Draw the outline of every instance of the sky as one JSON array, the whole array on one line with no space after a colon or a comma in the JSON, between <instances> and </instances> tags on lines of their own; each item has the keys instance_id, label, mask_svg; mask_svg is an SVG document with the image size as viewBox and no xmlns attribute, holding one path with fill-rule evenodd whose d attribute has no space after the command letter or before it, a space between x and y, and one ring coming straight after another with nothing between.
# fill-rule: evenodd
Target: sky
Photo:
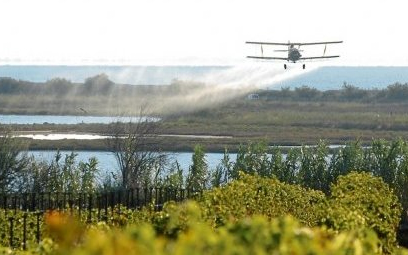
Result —
<instances>
[{"instance_id":1,"label":"sky","mask_svg":"<svg viewBox=\"0 0 408 255\"><path fill-rule=\"evenodd\" d=\"M231 65L253 61L244 57L249 54L260 54L259 47L245 44L245 41L300 42L343 40L344 44L328 46L326 54L341 54L340 58L324 63L330 65L408 66L408 38L406 17L408 4L407 0L373 0L369 1L357 0L298 0L286 1L264 0L148 0L144 1L134 0L1 0L0 31L0 64L125 64L148 65ZM310 49L303 49L305 53L322 55L323 47ZM265 49L268 53L273 54L272 49Z\"/></svg>"}]
</instances>

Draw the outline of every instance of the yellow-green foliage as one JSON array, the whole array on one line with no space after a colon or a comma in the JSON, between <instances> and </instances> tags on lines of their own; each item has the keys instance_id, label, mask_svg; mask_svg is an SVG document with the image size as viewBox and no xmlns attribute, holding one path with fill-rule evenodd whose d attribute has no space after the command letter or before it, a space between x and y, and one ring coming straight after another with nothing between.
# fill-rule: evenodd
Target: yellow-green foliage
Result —
<instances>
[{"instance_id":1,"label":"yellow-green foliage","mask_svg":"<svg viewBox=\"0 0 408 255\"><path fill-rule=\"evenodd\" d=\"M379 237L385 252L391 252L396 245L396 232L399 224L401 212L401 206L389 186L383 182L381 178L375 177L368 173L361 173L353 172L347 175L339 177L337 183L331 187L331 196L327 197L321 192L303 188L299 186L282 183L275 179L264 178L257 176L241 174L240 179L220 188L214 189L205 193L200 203L207 217L213 226L217 226L236 221L252 215L263 215L270 219L285 215L291 215L298 219L301 223L310 226L325 225L334 230L359 230L371 229L375 231Z\"/></svg>"},{"instance_id":2,"label":"yellow-green foliage","mask_svg":"<svg viewBox=\"0 0 408 255\"><path fill-rule=\"evenodd\" d=\"M81 233L82 239L81 243L74 243L70 246L64 245L73 242L72 238L67 235L67 240L58 240L54 254L103 254L107 255L114 254L239 254L351 254L382 254L378 244L379 240L374 232L370 230L359 232L352 231L336 234L321 228L302 227L297 220L289 216L276 218L271 221L263 216L257 216L250 218L245 218L215 229L199 220L189 222L188 228L182 231L175 238L161 235L157 233L151 224L134 225L124 229L110 228L103 224L96 225L88 229L85 234ZM186 218L195 219L200 209L198 205L190 202L186 205L187 211ZM54 225L54 232L66 231L73 233L68 229L76 227L64 220L55 220L61 224ZM177 214L171 214L168 222L179 221Z\"/></svg>"},{"instance_id":3,"label":"yellow-green foliage","mask_svg":"<svg viewBox=\"0 0 408 255\"><path fill-rule=\"evenodd\" d=\"M235 221L253 215L263 215L270 219L285 215L291 215L298 219L301 223L311 226L315 226L320 219L327 205L325 196L323 192L303 188L298 185L285 184L275 179L267 178L263 178L259 176L249 175L241 173L239 180L234 181L223 187L213 189L205 193L200 201L201 206L205 212L207 218L211 221L214 226L222 225L230 221Z\"/></svg>"},{"instance_id":4,"label":"yellow-green foliage","mask_svg":"<svg viewBox=\"0 0 408 255\"><path fill-rule=\"evenodd\" d=\"M19 245L23 243L24 221L24 217L26 217L26 246L28 247L37 245L36 235L37 221L37 213L25 213L19 210L10 210L6 211L4 210L0 210L0 246L10 246L10 220L12 221L13 227L13 237L11 241L15 245ZM43 230L43 214L38 215L39 219L40 236L44 235Z\"/></svg>"},{"instance_id":5,"label":"yellow-green foliage","mask_svg":"<svg viewBox=\"0 0 408 255\"><path fill-rule=\"evenodd\" d=\"M321 192L303 188L297 185L285 184L273 179L241 174L240 179L220 188L205 192L197 202L189 201L179 204L173 202L165 204L163 210L157 213L152 206L139 211L132 211L121 207L113 208L115 214L106 218L106 222L87 221L74 210L66 213L46 213L44 230L42 234L43 241L38 246L29 246L29 254L150 254L381 254L385 253L406 254L405 250L396 249L395 233L401 211L397 198L382 180L369 174L352 172L351 174L339 178L336 184L331 187L331 195L327 197ZM0 247L0 254L25 254L20 251ZM7 246L7 241L3 240L3 246Z\"/></svg>"},{"instance_id":6,"label":"yellow-green foliage","mask_svg":"<svg viewBox=\"0 0 408 255\"><path fill-rule=\"evenodd\" d=\"M189 229L192 225L201 224L205 223L202 216L202 208L200 208L198 204L191 202L185 203L178 205L173 202L166 204L161 212L157 212L153 214L151 218L151 222L157 234L166 236L170 238L176 238L180 233L185 231Z\"/></svg>"},{"instance_id":7,"label":"yellow-green foliage","mask_svg":"<svg viewBox=\"0 0 408 255\"><path fill-rule=\"evenodd\" d=\"M329 200L329 206L327 210L326 217L322 220L325 225L335 230L352 230L369 228L375 231L379 237L384 247L385 251L390 252L396 244L396 233L401 217L401 207L396 196L386 183L379 177L375 177L369 173L363 173L351 172L350 174L339 177L336 183L331 186L331 196Z\"/></svg>"}]
</instances>

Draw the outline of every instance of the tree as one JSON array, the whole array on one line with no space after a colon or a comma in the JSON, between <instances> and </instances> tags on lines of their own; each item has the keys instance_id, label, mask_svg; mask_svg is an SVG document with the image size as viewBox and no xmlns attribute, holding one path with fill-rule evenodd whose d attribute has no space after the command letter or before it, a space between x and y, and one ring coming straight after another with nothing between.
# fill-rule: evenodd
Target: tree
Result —
<instances>
[{"instance_id":1,"label":"tree","mask_svg":"<svg viewBox=\"0 0 408 255\"><path fill-rule=\"evenodd\" d=\"M20 191L38 193L45 192L49 192L53 193L58 192L67 192L75 195L79 193L90 193L96 190L98 170L98 161L94 158L89 158L87 162L76 162L77 154L73 152L66 154L64 158L61 152L58 150L51 162L43 161L38 161L32 160L28 169L19 179L24 183L24 188Z\"/></svg>"},{"instance_id":2,"label":"tree","mask_svg":"<svg viewBox=\"0 0 408 255\"><path fill-rule=\"evenodd\" d=\"M236 162L232 169L230 177L233 179L238 179L240 170L241 171L248 174L258 174L261 176L271 176L270 162L268 158L268 145L264 142L260 142L256 143L250 143L246 146L240 146L237 155Z\"/></svg>"},{"instance_id":3,"label":"tree","mask_svg":"<svg viewBox=\"0 0 408 255\"><path fill-rule=\"evenodd\" d=\"M345 82L344 81L341 92L341 96L342 96L344 101L351 101L362 100L362 99L367 97L368 96L368 92L350 84L348 84Z\"/></svg>"},{"instance_id":4,"label":"tree","mask_svg":"<svg viewBox=\"0 0 408 255\"><path fill-rule=\"evenodd\" d=\"M313 88L306 86L300 86L302 87L295 88L295 93L299 99L309 100L313 99L317 97L322 93L315 88Z\"/></svg>"},{"instance_id":5,"label":"tree","mask_svg":"<svg viewBox=\"0 0 408 255\"><path fill-rule=\"evenodd\" d=\"M44 85L44 89L41 90L42 94L46 93L57 96L58 97L63 97L67 96L68 93L72 91L72 82L66 79L62 78L54 78L52 79L47 81Z\"/></svg>"},{"instance_id":6,"label":"tree","mask_svg":"<svg viewBox=\"0 0 408 255\"><path fill-rule=\"evenodd\" d=\"M19 178L23 175L29 165L30 159L25 152L27 145L13 138L10 132L6 130L2 130L0 133L0 192L4 193L19 190L23 184L19 182Z\"/></svg>"},{"instance_id":7,"label":"tree","mask_svg":"<svg viewBox=\"0 0 408 255\"><path fill-rule=\"evenodd\" d=\"M177 160L171 164L170 168L166 174L165 174L163 179L161 182L161 186L168 188L180 188L184 187L184 183L183 170Z\"/></svg>"},{"instance_id":8,"label":"tree","mask_svg":"<svg viewBox=\"0 0 408 255\"><path fill-rule=\"evenodd\" d=\"M111 138L107 139L107 144L119 164L120 184L121 188L134 188L149 185L154 182L158 181L158 177L163 169L167 160L167 155L161 151L159 142L160 126L160 122L146 115L142 107L138 118L124 122L118 122L111 124Z\"/></svg>"},{"instance_id":9,"label":"tree","mask_svg":"<svg viewBox=\"0 0 408 255\"><path fill-rule=\"evenodd\" d=\"M192 164L190 167L189 172L187 178L187 188L191 190L201 190L205 189L207 185L208 175L209 174L208 169L208 165L206 161L205 156L204 148L200 145L196 145L194 149L194 153L192 157Z\"/></svg>"},{"instance_id":10,"label":"tree","mask_svg":"<svg viewBox=\"0 0 408 255\"><path fill-rule=\"evenodd\" d=\"M107 94L111 91L112 87L115 83L108 79L110 78L105 74L104 73L91 77L87 78L84 83L84 92L87 93Z\"/></svg>"},{"instance_id":11,"label":"tree","mask_svg":"<svg viewBox=\"0 0 408 255\"><path fill-rule=\"evenodd\" d=\"M233 163L231 162L229 154L227 148L225 148L223 157L220 162L216 167L215 171L212 173L212 177L211 182L212 187L218 187L225 184L229 182L229 177L231 176L233 167Z\"/></svg>"}]
</instances>

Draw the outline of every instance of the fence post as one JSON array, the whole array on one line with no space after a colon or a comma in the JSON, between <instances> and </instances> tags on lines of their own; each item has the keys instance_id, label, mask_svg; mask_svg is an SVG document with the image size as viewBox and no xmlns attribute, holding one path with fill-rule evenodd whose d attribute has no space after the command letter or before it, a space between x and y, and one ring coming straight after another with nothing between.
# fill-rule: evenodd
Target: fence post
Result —
<instances>
[{"instance_id":1,"label":"fence post","mask_svg":"<svg viewBox=\"0 0 408 255\"><path fill-rule=\"evenodd\" d=\"M173 190L174 194L174 201L177 202L179 191L181 194L181 187L179 188L176 187L172 189L175 189Z\"/></svg>"},{"instance_id":2,"label":"fence post","mask_svg":"<svg viewBox=\"0 0 408 255\"><path fill-rule=\"evenodd\" d=\"M126 206L128 210L129 208L129 204L130 190L128 189L126 189L126 198L125 202L126 200Z\"/></svg>"},{"instance_id":3,"label":"fence post","mask_svg":"<svg viewBox=\"0 0 408 255\"><path fill-rule=\"evenodd\" d=\"M153 199L153 187L150 187L149 192L150 190L149 195L150 193L150 198L149 203L152 203Z\"/></svg>"},{"instance_id":4,"label":"fence post","mask_svg":"<svg viewBox=\"0 0 408 255\"><path fill-rule=\"evenodd\" d=\"M27 218L27 213L26 211L23 215L23 250L26 250L27 234L26 236L27 232L26 234L27 230L27 224L26 226Z\"/></svg>"},{"instance_id":5,"label":"fence post","mask_svg":"<svg viewBox=\"0 0 408 255\"><path fill-rule=\"evenodd\" d=\"M184 189L181 189L181 194L180 201L185 200L186 196L186 189L182 188Z\"/></svg>"},{"instance_id":6,"label":"fence post","mask_svg":"<svg viewBox=\"0 0 408 255\"><path fill-rule=\"evenodd\" d=\"M121 214L121 210L120 205L121 207L122 194L122 190L121 188L118 192L118 203L114 204L117 205L118 205L118 209L117 211L119 215Z\"/></svg>"},{"instance_id":7,"label":"fence post","mask_svg":"<svg viewBox=\"0 0 408 255\"><path fill-rule=\"evenodd\" d=\"M134 208L134 190L133 188L130 190L131 194L131 199L130 197L131 201L131 205L130 205L133 210Z\"/></svg>"},{"instance_id":8,"label":"fence post","mask_svg":"<svg viewBox=\"0 0 408 255\"><path fill-rule=\"evenodd\" d=\"M72 213L73 205L73 201L72 194L70 191L68 194L68 202L71 215L73 212Z\"/></svg>"},{"instance_id":9,"label":"fence post","mask_svg":"<svg viewBox=\"0 0 408 255\"><path fill-rule=\"evenodd\" d=\"M56 198L55 196L54 201L53 205L54 203L53 209L56 209L57 206L59 211L60 209L59 196L59 192L56 192Z\"/></svg>"},{"instance_id":10,"label":"fence post","mask_svg":"<svg viewBox=\"0 0 408 255\"><path fill-rule=\"evenodd\" d=\"M78 196L79 196L78 199L78 204L79 216L81 219L82 204L82 193L79 193Z\"/></svg>"},{"instance_id":11,"label":"fence post","mask_svg":"<svg viewBox=\"0 0 408 255\"><path fill-rule=\"evenodd\" d=\"M51 202L51 192L48 192L48 208L46 209L52 209Z\"/></svg>"},{"instance_id":12,"label":"fence post","mask_svg":"<svg viewBox=\"0 0 408 255\"><path fill-rule=\"evenodd\" d=\"M44 210L44 193L42 193L44 192L40 193L41 201L41 210Z\"/></svg>"},{"instance_id":13,"label":"fence post","mask_svg":"<svg viewBox=\"0 0 408 255\"><path fill-rule=\"evenodd\" d=\"M36 197L36 193L32 192L34 193L31 193L31 211L35 211L36 209L36 201L35 203Z\"/></svg>"},{"instance_id":14,"label":"fence post","mask_svg":"<svg viewBox=\"0 0 408 255\"><path fill-rule=\"evenodd\" d=\"M26 193L24 193L23 196L24 197L23 202L23 207L22 207L24 211L27 211L28 209L28 204L27 206L28 202L28 194Z\"/></svg>"},{"instance_id":15,"label":"fence post","mask_svg":"<svg viewBox=\"0 0 408 255\"><path fill-rule=\"evenodd\" d=\"M18 213L17 212L17 194L15 194L13 198L13 203L12 207L14 207L14 214Z\"/></svg>"},{"instance_id":16,"label":"fence post","mask_svg":"<svg viewBox=\"0 0 408 255\"><path fill-rule=\"evenodd\" d=\"M36 235L37 243L40 243L40 237L41 239L40 232L40 216L42 213L40 210L38 213L37 211L36 217L37 215L36 230Z\"/></svg>"},{"instance_id":17,"label":"fence post","mask_svg":"<svg viewBox=\"0 0 408 255\"><path fill-rule=\"evenodd\" d=\"M92 198L92 194L89 194L88 207L88 217L87 222L89 223L91 222L92 212L92 203L93 199Z\"/></svg>"},{"instance_id":18,"label":"fence post","mask_svg":"<svg viewBox=\"0 0 408 255\"><path fill-rule=\"evenodd\" d=\"M148 199L147 201L148 197L147 199L148 195L148 189L146 186L144 189L144 202L143 206L144 206L148 203Z\"/></svg>"},{"instance_id":19,"label":"fence post","mask_svg":"<svg viewBox=\"0 0 408 255\"><path fill-rule=\"evenodd\" d=\"M107 190L104 195L104 199L105 201L104 200L105 204L104 202L105 212L105 220L107 223L108 219L108 195Z\"/></svg>"},{"instance_id":20,"label":"fence post","mask_svg":"<svg viewBox=\"0 0 408 255\"><path fill-rule=\"evenodd\" d=\"M154 206L155 210L158 210L159 206L158 192L158 188L156 186L155 189L155 196L154 201L155 199Z\"/></svg>"},{"instance_id":21,"label":"fence post","mask_svg":"<svg viewBox=\"0 0 408 255\"><path fill-rule=\"evenodd\" d=\"M13 217L9 217L10 228L9 231L9 238L10 236L9 243L10 247L13 247L13 237L14 239L13 232L13 227L14 229L13 223L14 219Z\"/></svg>"},{"instance_id":22,"label":"fence post","mask_svg":"<svg viewBox=\"0 0 408 255\"><path fill-rule=\"evenodd\" d=\"M115 195L113 191L111 193L110 191L111 201L111 214L113 218L114 212L114 195Z\"/></svg>"},{"instance_id":23,"label":"fence post","mask_svg":"<svg viewBox=\"0 0 408 255\"><path fill-rule=\"evenodd\" d=\"M7 194L5 194L4 197L4 206L5 214L7 214L7 207L8 209L7 200Z\"/></svg>"},{"instance_id":24,"label":"fence post","mask_svg":"<svg viewBox=\"0 0 408 255\"><path fill-rule=\"evenodd\" d=\"M63 210L66 209L66 197L67 193L65 192L63 193L63 197L62 208Z\"/></svg>"},{"instance_id":25,"label":"fence post","mask_svg":"<svg viewBox=\"0 0 408 255\"><path fill-rule=\"evenodd\" d=\"M139 188L138 186L136 189L136 206L139 210L140 204L139 189Z\"/></svg>"},{"instance_id":26,"label":"fence post","mask_svg":"<svg viewBox=\"0 0 408 255\"><path fill-rule=\"evenodd\" d=\"M101 219L100 214L101 210L101 206L102 202L101 199L102 201L101 195L99 192L97 195L97 199L96 197L97 201L98 210L97 217L99 222Z\"/></svg>"}]
</instances>

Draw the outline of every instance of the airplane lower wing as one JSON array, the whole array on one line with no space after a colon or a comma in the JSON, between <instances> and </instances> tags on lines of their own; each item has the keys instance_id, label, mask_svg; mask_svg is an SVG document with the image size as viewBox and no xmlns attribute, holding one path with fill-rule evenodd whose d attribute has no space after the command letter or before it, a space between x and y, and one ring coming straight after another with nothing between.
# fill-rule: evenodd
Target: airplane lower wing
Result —
<instances>
[{"instance_id":1,"label":"airplane lower wing","mask_svg":"<svg viewBox=\"0 0 408 255\"><path fill-rule=\"evenodd\" d=\"M343 41L335 41L317 42L304 43L292 42L284 43L266 42L260 42L248 41L245 43L249 44L253 44L268 45L276 45L287 46L294 45L301 46L314 45L331 44L343 43Z\"/></svg>"},{"instance_id":2,"label":"airplane lower wing","mask_svg":"<svg viewBox=\"0 0 408 255\"><path fill-rule=\"evenodd\" d=\"M260 59L276 60L286 60L287 62L288 58L278 57L267 57L251 56L247 56L247 58Z\"/></svg>"},{"instance_id":3,"label":"airplane lower wing","mask_svg":"<svg viewBox=\"0 0 408 255\"><path fill-rule=\"evenodd\" d=\"M299 60L303 60L318 59L332 58L336 58L340 56L336 55L334 56L327 56L311 57L303 57L299 58Z\"/></svg>"}]
</instances>

